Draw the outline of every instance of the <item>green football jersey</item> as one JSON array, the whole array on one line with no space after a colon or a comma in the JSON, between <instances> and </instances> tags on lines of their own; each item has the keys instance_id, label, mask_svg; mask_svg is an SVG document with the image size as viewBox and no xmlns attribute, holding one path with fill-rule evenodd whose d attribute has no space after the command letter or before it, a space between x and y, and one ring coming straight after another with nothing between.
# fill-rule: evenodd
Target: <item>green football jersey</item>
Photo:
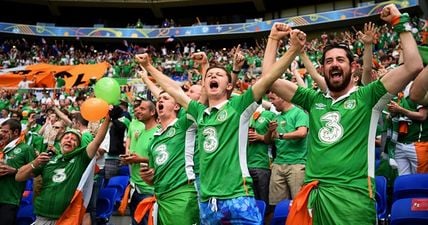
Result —
<instances>
[{"instance_id":1,"label":"green football jersey","mask_svg":"<svg viewBox=\"0 0 428 225\"><path fill-rule=\"evenodd\" d=\"M137 138L131 138L131 142L136 140L135 146L130 147L130 153L134 153L141 157L149 158L148 154L151 141L152 143L154 133L159 129L157 126L151 129L147 130L144 129L144 124L141 122L142 126L132 128L133 132L129 135L136 135L135 132L139 132ZM139 193L153 194L154 188L150 186L141 178L140 173L140 163L134 164L129 165L131 166L131 175L130 179L136 186ZM137 130L141 128L141 130Z\"/></svg>"},{"instance_id":2,"label":"green football jersey","mask_svg":"<svg viewBox=\"0 0 428 225\"><path fill-rule=\"evenodd\" d=\"M89 144L94 138L94 137L90 131L88 130L84 130L82 133L81 141L80 146L81 147L87 147Z\"/></svg>"},{"instance_id":3,"label":"green football jersey","mask_svg":"<svg viewBox=\"0 0 428 225\"><path fill-rule=\"evenodd\" d=\"M5 204L9 204L19 206L23 191L24 191L26 182L19 182L15 181L15 173L10 175L0 176L0 203ZM35 153L32 147L23 143L21 143L16 146L11 148L10 149L6 147L4 151L4 163L9 166L18 169L22 166L32 161L35 157Z\"/></svg>"},{"instance_id":4,"label":"green football jersey","mask_svg":"<svg viewBox=\"0 0 428 225\"><path fill-rule=\"evenodd\" d=\"M8 99L2 99L4 98L0 99L0 110L7 108L8 108L10 103Z\"/></svg>"},{"instance_id":5,"label":"green football jersey","mask_svg":"<svg viewBox=\"0 0 428 225\"><path fill-rule=\"evenodd\" d=\"M306 164L307 148L307 137L301 139L292 140L280 139L275 139L276 153L276 158L274 159L274 163L279 164ZM294 106L287 111L285 111L275 117L278 125L277 130L278 133L288 133L296 131L300 127L309 127L309 119L307 114L301 109L298 107Z\"/></svg>"},{"instance_id":6,"label":"green football jersey","mask_svg":"<svg viewBox=\"0 0 428 225\"><path fill-rule=\"evenodd\" d=\"M270 169L269 160L268 149L269 145L263 142L249 142L247 152L248 168L253 169ZM252 117L250 123L250 129L253 128L258 134L263 135L268 131L269 124L275 116L275 113L265 110L260 113L255 112Z\"/></svg>"},{"instance_id":7,"label":"green football jersey","mask_svg":"<svg viewBox=\"0 0 428 225\"><path fill-rule=\"evenodd\" d=\"M144 123L136 119L132 119L129 125L129 127L127 133L127 137L130 138L130 142L129 149L135 151L135 150L138 146L137 147L137 143L141 134L142 134L145 127Z\"/></svg>"},{"instance_id":8,"label":"green football jersey","mask_svg":"<svg viewBox=\"0 0 428 225\"><path fill-rule=\"evenodd\" d=\"M252 180L248 170L247 161L247 146L249 122L253 112L257 109L258 105L254 100L252 89L250 87L243 95L234 97L215 107L210 108L193 100L189 103L188 114L195 119L198 126L198 138L200 167L201 195L202 201L207 201L212 197L223 199L227 199L244 196L253 196L252 184Z\"/></svg>"},{"instance_id":9,"label":"green football jersey","mask_svg":"<svg viewBox=\"0 0 428 225\"><path fill-rule=\"evenodd\" d=\"M45 151L46 147L45 145L48 143L43 143L44 141L44 137L35 132L29 131L26 135L25 139L27 144L33 147L34 151L39 153Z\"/></svg>"},{"instance_id":10,"label":"green football jersey","mask_svg":"<svg viewBox=\"0 0 428 225\"><path fill-rule=\"evenodd\" d=\"M421 121L413 120L410 122L408 122L407 134L399 135L398 136L398 142L407 144L417 142L424 141L428 141L428 120ZM409 96L406 97L401 99L400 104L400 106L408 110L416 112L416 111L425 106L419 105L410 100Z\"/></svg>"},{"instance_id":11,"label":"green football jersey","mask_svg":"<svg viewBox=\"0 0 428 225\"><path fill-rule=\"evenodd\" d=\"M55 156L45 165L34 170L35 176L42 174L42 182L43 184L40 195L35 198L34 204L36 215L53 219L58 219L69 205L78 185L83 173L89 164L91 159L88 156L85 148L81 148L65 156L59 153ZM73 154L73 158L69 156Z\"/></svg>"},{"instance_id":12,"label":"green football jersey","mask_svg":"<svg viewBox=\"0 0 428 225\"><path fill-rule=\"evenodd\" d=\"M165 194L195 179L195 175L193 171L193 158L186 157L186 144L190 143L194 143L194 138L188 136L187 133L193 122L185 117L180 117L167 126L166 130L160 130L154 134L154 136L149 152L149 166L155 170L153 181L156 195L160 195Z\"/></svg>"},{"instance_id":13,"label":"green football jersey","mask_svg":"<svg viewBox=\"0 0 428 225\"><path fill-rule=\"evenodd\" d=\"M300 105L309 112L309 139L305 183L318 180L322 183L350 186L368 192L368 177L374 177L374 155L376 126L383 107L388 103L391 96L387 91L382 83L378 80L363 87L356 87L347 94L335 100L328 95L312 90L299 87L292 99L293 103Z\"/></svg>"}]
</instances>

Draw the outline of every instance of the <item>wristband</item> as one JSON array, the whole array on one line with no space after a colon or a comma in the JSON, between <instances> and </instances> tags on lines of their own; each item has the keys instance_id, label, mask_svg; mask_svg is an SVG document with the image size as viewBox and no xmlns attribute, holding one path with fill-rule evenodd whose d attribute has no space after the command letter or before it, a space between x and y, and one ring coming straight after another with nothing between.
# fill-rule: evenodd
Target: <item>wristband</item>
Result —
<instances>
[{"instance_id":1,"label":"wristband","mask_svg":"<svg viewBox=\"0 0 428 225\"><path fill-rule=\"evenodd\" d=\"M30 165L32 169L36 169L36 168L33 163L32 161L30 164Z\"/></svg>"},{"instance_id":2,"label":"wristband","mask_svg":"<svg viewBox=\"0 0 428 225\"><path fill-rule=\"evenodd\" d=\"M402 16L396 16L392 18L391 23L392 26L396 26L400 21L400 17Z\"/></svg>"},{"instance_id":3,"label":"wristband","mask_svg":"<svg viewBox=\"0 0 428 225\"><path fill-rule=\"evenodd\" d=\"M279 39L274 37L270 35L269 34L268 38L278 41L281 39Z\"/></svg>"},{"instance_id":4,"label":"wristband","mask_svg":"<svg viewBox=\"0 0 428 225\"><path fill-rule=\"evenodd\" d=\"M231 71L235 74L239 74L240 72L240 70L237 71L233 70Z\"/></svg>"},{"instance_id":5,"label":"wristband","mask_svg":"<svg viewBox=\"0 0 428 225\"><path fill-rule=\"evenodd\" d=\"M403 32L410 32L412 28L410 21L410 18L408 13L404 13L399 16L393 18L391 22L391 25L393 25L393 31L399 34Z\"/></svg>"}]
</instances>

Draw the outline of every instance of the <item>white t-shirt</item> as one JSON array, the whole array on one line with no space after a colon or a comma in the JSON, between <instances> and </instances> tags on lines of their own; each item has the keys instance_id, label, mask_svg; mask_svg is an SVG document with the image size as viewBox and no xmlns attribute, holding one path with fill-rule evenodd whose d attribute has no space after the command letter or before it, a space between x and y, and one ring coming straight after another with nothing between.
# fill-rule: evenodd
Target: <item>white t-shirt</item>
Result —
<instances>
[{"instance_id":1,"label":"white t-shirt","mask_svg":"<svg viewBox=\"0 0 428 225\"><path fill-rule=\"evenodd\" d=\"M30 80L25 81L23 80L19 82L18 87L20 89L28 89L30 84L34 83L32 82L34 81L28 81Z\"/></svg>"}]
</instances>

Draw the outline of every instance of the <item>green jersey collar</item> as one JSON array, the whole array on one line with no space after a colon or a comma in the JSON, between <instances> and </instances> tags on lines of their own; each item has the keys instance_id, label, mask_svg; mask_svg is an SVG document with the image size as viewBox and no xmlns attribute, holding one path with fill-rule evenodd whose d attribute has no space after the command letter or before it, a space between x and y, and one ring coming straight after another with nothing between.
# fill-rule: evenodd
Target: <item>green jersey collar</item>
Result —
<instances>
[{"instance_id":1,"label":"green jersey collar","mask_svg":"<svg viewBox=\"0 0 428 225\"><path fill-rule=\"evenodd\" d=\"M17 138L13 140L6 145L3 150L4 154L6 154L16 147L18 143L17 143L19 139L20 138Z\"/></svg>"},{"instance_id":2,"label":"green jersey collar","mask_svg":"<svg viewBox=\"0 0 428 225\"><path fill-rule=\"evenodd\" d=\"M330 94L330 90L326 90L328 91L323 95L327 98L331 98L332 100L332 104L336 104L335 103L340 101L348 97L354 92L358 90L358 86L355 86L353 87L345 94L336 99L332 98Z\"/></svg>"},{"instance_id":3,"label":"green jersey collar","mask_svg":"<svg viewBox=\"0 0 428 225\"><path fill-rule=\"evenodd\" d=\"M168 128L173 126L178 120L178 118L175 118L174 120L165 127L165 129L160 128L160 129L157 130L154 134L154 135L158 136L162 134L167 130L168 130Z\"/></svg>"},{"instance_id":4,"label":"green jersey collar","mask_svg":"<svg viewBox=\"0 0 428 225\"><path fill-rule=\"evenodd\" d=\"M223 106L227 104L229 100L226 100L222 102L217 105L210 107L206 108L204 111L204 113L208 114L209 115L210 115L213 108L218 109L216 110L220 110Z\"/></svg>"}]
</instances>

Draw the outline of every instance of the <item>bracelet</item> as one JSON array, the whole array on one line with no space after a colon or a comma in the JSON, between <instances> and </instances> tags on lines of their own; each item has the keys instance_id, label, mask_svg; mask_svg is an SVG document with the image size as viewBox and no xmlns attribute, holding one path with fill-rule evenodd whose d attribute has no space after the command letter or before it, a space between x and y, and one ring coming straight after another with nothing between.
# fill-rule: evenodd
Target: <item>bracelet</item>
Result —
<instances>
[{"instance_id":1,"label":"bracelet","mask_svg":"<svg viewBox=\"0 0 428 225\"><path fill-rule=\"evenodd\" d=\"M395 32L399 34L399 33L406 32L406 31L410 32L412 28L410 21L410 18L408 13L404 13L399 16L393 18L391 22L391 23L393 26L394 33Z\"/></svg>"},{"instance_id":2,"label":"bracelet","mask_svg":"<svg viewBox=\"0 0 428 225\"><path fill-rule=\"evenodd\" d=\"M33 163L32 161L30 164L30 165L32 169L36 169L36 168Z\"/></svg>"},{"instance_id":3,"label":"bracelet","mask_svg":"<svg viewBox=\"0 0 428 225\"><path fill-rule=\"evenodd\" d=\"M232 69L232 73L237 74L241 73L240 72L240 70L237 71L233 70Z\"/></svg>"},{"instance_id":4,"label":"bracelet","mask_svg":"<svg viewBox=\"0 0 428 225\"><path fill-rule=\"evenodd\" d=\"M392 26L396 26L400 21L400 17L402 16L396 16L392 18L391 23Z\"/></svg>"},{"instance_id":5,"label":"bracelet","mask_svg":"<svg viewBox=\"0 0 428 225\"><path fill-rule=\"evenodd\" d=\"M270 35L269 34L268 38L278 41L281 39L279 39L274 37Z\"/></svg>"}]
</instances>

